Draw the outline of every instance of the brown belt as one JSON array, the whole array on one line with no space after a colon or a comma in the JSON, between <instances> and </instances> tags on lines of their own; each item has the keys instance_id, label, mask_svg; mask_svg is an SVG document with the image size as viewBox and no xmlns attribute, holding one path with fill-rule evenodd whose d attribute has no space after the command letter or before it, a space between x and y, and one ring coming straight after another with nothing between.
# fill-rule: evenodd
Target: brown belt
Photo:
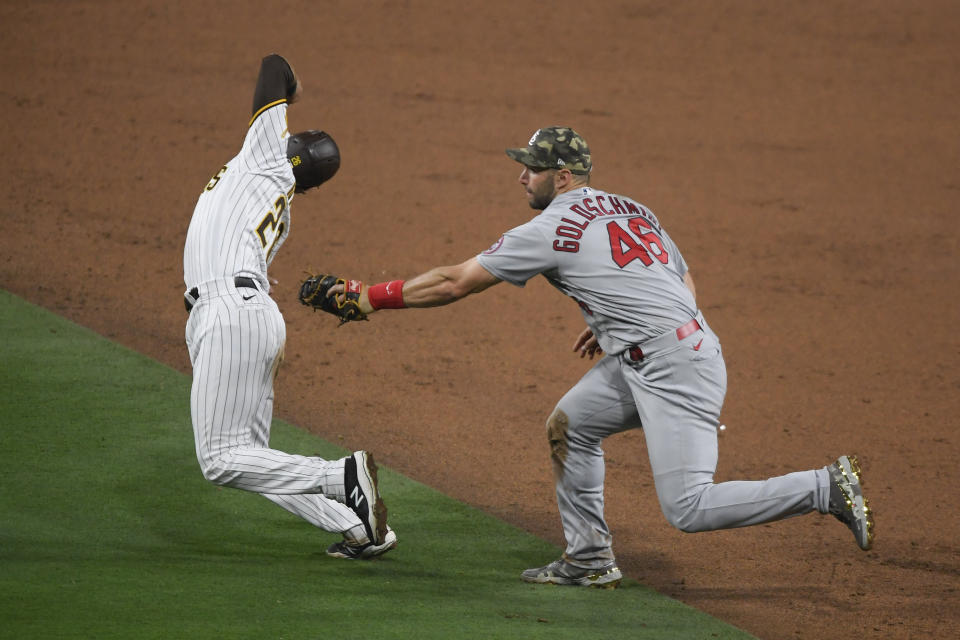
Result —
<instances>
[{"instance_id":1,"label":"brown belt","mask_svg":"<svg viewBox=\"0 0 960 640\"><path fill-rule=\"evenodd\" d=\"M682 340L691 335L702 328L699 322L695 318L675 330L675 332L678 340ZM629 349L628 353L630 357L634 362L638 362L642 360L644 356L641 346L637 345Z\"/></svg>"},{"instance_id":2,"label":"brown belt","mask_svg":"<svg viewBox=\"0 0 960 640\"><path fill-rule=\"evenodd\" d=\"M234 286L238 288L249 288L258 289L255 280L248 277L238 276L234 278ZM198 287L195 287L189 291L189 295L196 301L199 301L200 295ZM193 306L188 299L184 296L184 302L186 310L188 313L192 310Z\"/></svg>"}]
</instances>

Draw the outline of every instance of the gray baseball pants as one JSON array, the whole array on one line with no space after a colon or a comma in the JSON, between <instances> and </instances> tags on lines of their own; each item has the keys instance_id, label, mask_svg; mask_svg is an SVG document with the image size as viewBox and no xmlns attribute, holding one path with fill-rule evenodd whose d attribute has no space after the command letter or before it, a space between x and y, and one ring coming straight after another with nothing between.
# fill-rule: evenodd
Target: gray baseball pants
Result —
<instances>
[{"instance_id":1,"label":"gray baseball pants","mask_svg":"<svg viewBox=\"0 0 960 640\"><path fill-rule=\"evenodd\" d=\"M830 484L826 468L796 472L760 481L713 482L718 458L717 426L726 390L726 370L719 341L703 320L700 330L680 340L673 331L641 345L642 356L628 352L605 356L560 400L547 422L559 509L567 545L564 557L575 566L596 567L613 560L612 537L604 516L604 461L601 443L607 436L634 428L643 428L658 499L667 522L687 533L750 526L816 511L827 513Z\"/></svg>"}]
</instances>

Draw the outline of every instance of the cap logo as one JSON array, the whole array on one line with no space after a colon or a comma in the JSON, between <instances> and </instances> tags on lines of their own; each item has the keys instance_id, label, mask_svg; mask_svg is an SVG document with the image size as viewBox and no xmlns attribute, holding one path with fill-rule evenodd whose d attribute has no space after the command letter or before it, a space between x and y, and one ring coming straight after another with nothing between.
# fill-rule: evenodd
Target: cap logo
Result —
<instances>
[{"instance_id":1,"label":"cap logo","mask_svg":"<svg viewBox=\"0 0 960 640\"><path fill-rule=\"evenodd\" d=\"M532 146L539 135L542 129L538 129L533 135L528 142L528 146Z\"/></svg>"}]
</instances>

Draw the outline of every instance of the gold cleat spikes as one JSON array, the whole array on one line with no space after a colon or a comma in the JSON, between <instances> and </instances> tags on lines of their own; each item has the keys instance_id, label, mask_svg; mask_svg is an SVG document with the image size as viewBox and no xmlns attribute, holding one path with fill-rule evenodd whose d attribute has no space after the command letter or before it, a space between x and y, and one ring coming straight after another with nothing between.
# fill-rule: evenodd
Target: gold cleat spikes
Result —
<instances>
[{"instance_id":1,"label":"gold cleat spikes","mask_svg":"<svg viewBox=\"0 0 960 640\"><path fill-rule=\"evenodd\" d=\"M866 549L871 549L874 538L874 514L872 509L870 508L868 499L863 496L863 512L866 523L867 541ZM863 490L863 483L861 473L861 466L858 458L855 454L849 457L851 469L857 480L857 483L860 487L861 495Z\"/></svg>"},{"instance_id":2,"label":"gold cleat spikes","mask_svg":"<svg viewBox=\"0 0 960 640\"><path fill-rule=\"evenodd\" d=\"M868 500L864 497L864 504L863 511L866 522L867 538L867 549L871 548L875 537L874 530L875 523L874 522L874 511L870 508Z\"/></svg>"},{"instance_id":3,"label":"gold cleat spikes","mask_svg":"<svg viewBox=\"0 0 960 640\"><path fill-rule=\"evenodd\" d=\"M836 462L827 468L831 480L829 504L829 512L846 525L853 533L859 547L864 550L871 549L874 538L874 523L873 514L862 491L861 467L857 456L841 456Z\"/></svg>"},{"instance_id":4,"label":"gold cleat spikes","mask_svg":"<svg viewBox=\"0 0 960 640\"><path fill-rule=\"evenodd\" d=\"M848 457L852 473L856 476L858 483L860 483L861 475L861 470L859 461L857 455L852 455Z\"/></svg>"}]
</instances>

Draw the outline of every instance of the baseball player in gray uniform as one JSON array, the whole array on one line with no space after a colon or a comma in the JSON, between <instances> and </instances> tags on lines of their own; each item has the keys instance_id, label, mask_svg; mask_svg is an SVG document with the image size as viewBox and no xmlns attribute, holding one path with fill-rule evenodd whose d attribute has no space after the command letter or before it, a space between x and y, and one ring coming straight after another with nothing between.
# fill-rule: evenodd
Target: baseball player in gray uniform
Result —
<instances>
[{"instance_id":1,"label":"baseball player in gray uniform","mask_svg":"<svg viewBox=\"0 0 960 640\"><path fill-rule=\"evenodd\" d=\"M506 150L509 157L523 165L519 178L531 207L541 214L504 234L492 247L461 264L435 268L408 281L398 280L367 286L354 280L329 292L341 298L354 291L363 314L386 308L425 307L447 304L506 280L520 287L539 273L578 304L587 325L572 347L581 356L603 356L559 402L546 421L560 515L567 545L561 559L521 573L526 582L615 587L621 579L603 510L604 461L601 443L608 435L637 427L644 431L658 499L668 523L688 533L760 524L812 512L832 513L852 531L860 548L870 549L873 538L872 515L862 493L859 466L854 456L843 456L828 466L758 481L713 482L718 456L717 434L727 380L720 342L696 304L694 282L680 251L652 211L634 199L590 187L591 157L586 141L569 127L550 127L537 130L526 147Z\"/></svg>"},{"instance_id":2,"label":"baseball player in gray uniform","mask_svg":"<svg viewBox=\"0 0 960 640\"><path fill-rule=\"evenodd\" d=\"M379 494L376 465L371 454L362 450L335 461L284 453L269 447L274 394L273 383L283 356L286 334L283 317L269 293L268 267L290 231L290 206L294 196L329 180L339 167L339 149L327 134L315 130L289 135L286 108L300 97L300 84L291 66L280 55L269 55L262 60L253 101L252 116L241 150L209 180L198 199L188 231L184 251L185 305L189 313L185 335L193 370L191 410L197 456L204 477L215 484L256 492L321 529L342 534L344 539L331 545L326 553L339 558L370 558L396 547L397 536L387 525L387 510Z\"/></svg>"}]
</instances>

